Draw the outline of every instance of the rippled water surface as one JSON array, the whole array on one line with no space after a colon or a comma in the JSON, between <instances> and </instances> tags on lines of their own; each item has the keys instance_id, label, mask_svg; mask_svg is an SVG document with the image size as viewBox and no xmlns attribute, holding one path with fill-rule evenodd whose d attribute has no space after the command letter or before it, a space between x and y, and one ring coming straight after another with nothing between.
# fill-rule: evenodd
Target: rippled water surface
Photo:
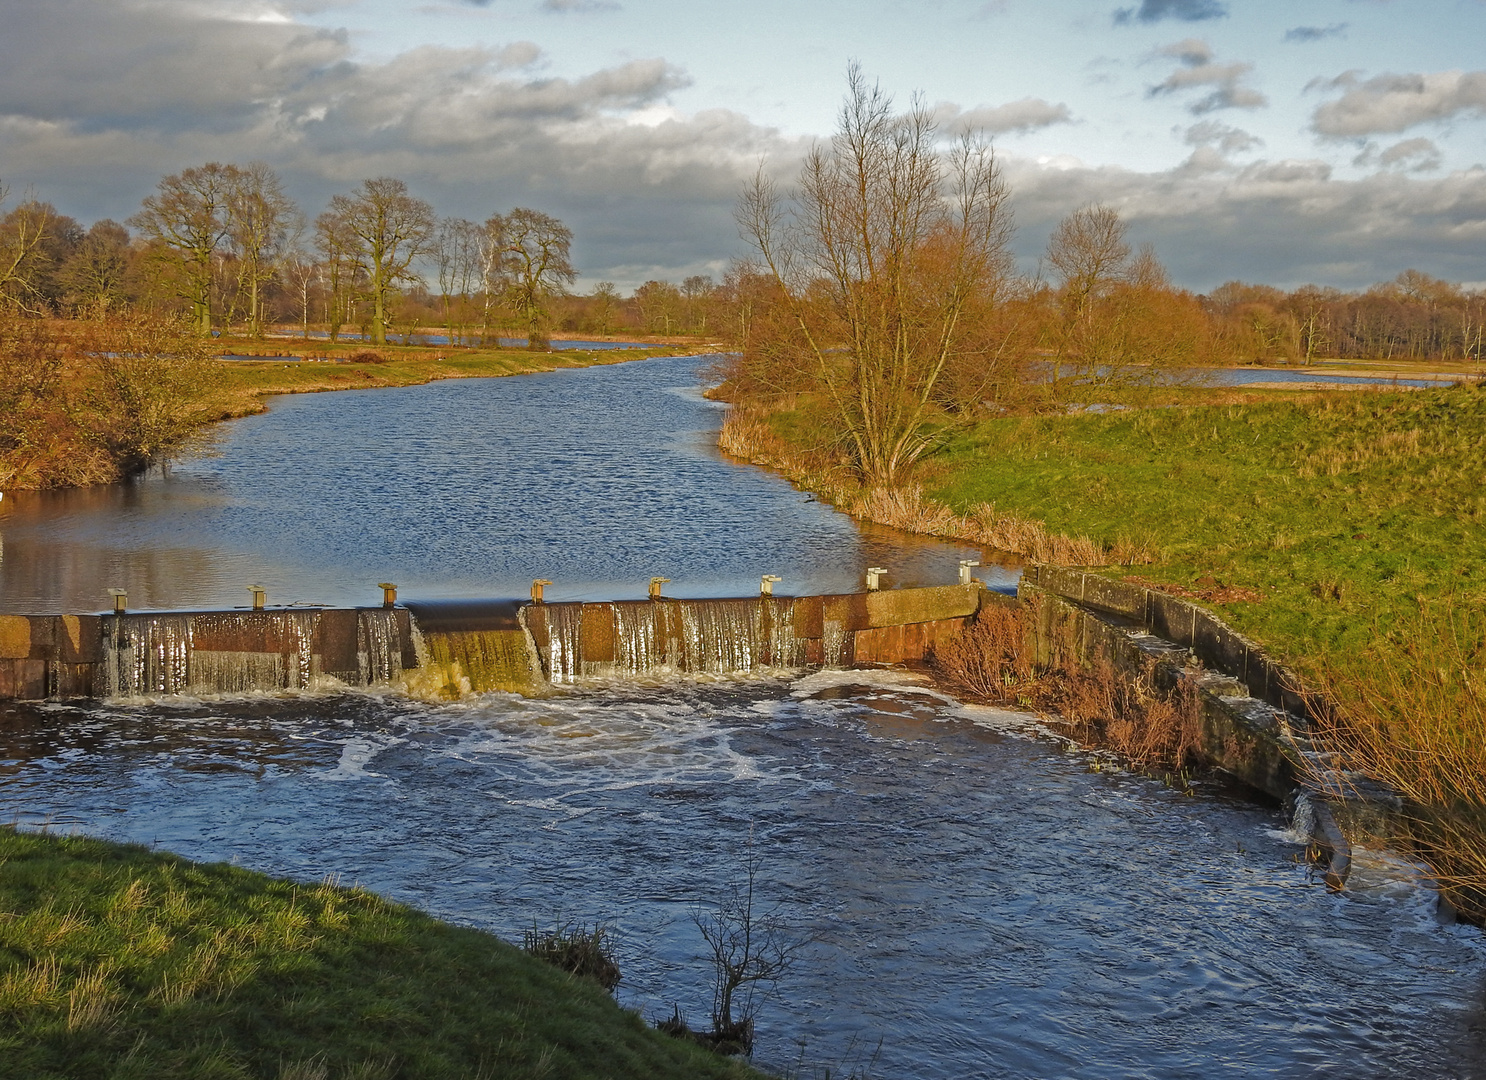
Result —
<instances>
[{"instance_id":1,"label":"rippled water surface","mask_svg":"<svg viewBox=\"0 0 1486 1080\"><path fill-rule=\"evenodd\" d=\"M316 602L343 606L380 602L379 581L396 582L405 597L523 596L537 577L553 579L549 600L643 598L650 576L671 578L668 595L695 597L756 594L761 574L781 575L780 593L853 592L870 564L889 569L888 586L953 583L959 558L980 559L981 549L927 541L882 529L863 530L773 474L722 459L715 446L722 410L699 393L708 359L688 356L502 378L444 381L416 387L287 396L271 399L269 412L223 425L215 456L197 457L133 483L71 492L13 494L0 503L0 612L98 611L109 587L126 588L134 609L244 605L249 583L266 586L270 603ZM1015 570L990 565L981 575L1000 584L1015 581Z\"/></svg>"},{"instance_id":2,"label":"rippled water surface","mask_svg":"<svg viewBox=\"0 0 1486 1080\"><path fill-rule=\"evenodd\" d=\"M1476 929L1439 924L1426 894L1401 884L1334 897L1313 879L1279 813L1216 795L1187 796L1150 779L1090 769L1090 759L1034 732L1024 716L955 706L873 674L825 673L798 680L592 688L539 701L493 696L442 706L352 696L48 711L0 727L0 812L39 820L311 880L332 872L438 914L516 938L535 921L608 919L619 933L623 1001L657 1018L677 1004L695 1021L705 1020L709 987L691 914L741 878L750 838L761 860L759 895L814 941L762 1011L758 1061L768 1067L865 1065L883 1077L1479 1076L1485 951Z\"/></svg>"},{"instance_id":3,"label":"rippled water surface","mask_svg":"<svg viewBox=\"0 0 1486 1080\"><path fill-rule=\"evenodd\" d=\"M312 880L334 873L438 914L516 938L535 921L606 920L618 931L622 1001L656 1018L676 1007L705 1023L710 980L692 915L741 882L752 851L760 897L812 942L760 1014L758 1061L769 1069L895 1077L1482 1077L1486 947L1478 930L1439 922L1431 898L1385 860L1358 870L1348 895L1330 895L1315 879L1278 811L1202 787L1196 795L1104 767L1014 714L963 707L887 673L793 673L758 679L582 686L534 700L494 694L438 705L372 694L0 707L0 814ZM852 590L864 565L888 566L893 585L953 581L958 560L980 552L857 527L769 474L722 460L713 448L720 413L698 395L698 359L674 359L531 376L275 399L269 413L228 426L218 454L116 489L6 501L0 524L0 611L93 610L106 586L127 586L134 606L180 607L243 603L245 582L266 584L272 601L375 602L377 581L396 581L408 596L519 596L536 575L555 579L554 599L636 597L657 573L675 596L748 595L763 572L783 575L785 592Z\"/></svg>"}]
</instances>

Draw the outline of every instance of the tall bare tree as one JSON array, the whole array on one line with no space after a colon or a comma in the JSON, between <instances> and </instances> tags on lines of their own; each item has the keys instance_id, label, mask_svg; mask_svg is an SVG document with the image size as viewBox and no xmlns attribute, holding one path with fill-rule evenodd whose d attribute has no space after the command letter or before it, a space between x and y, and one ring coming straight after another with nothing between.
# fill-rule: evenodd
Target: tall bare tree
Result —
<instances>
[{"instance_id":1,"label":"tall bare tree","mask_svg":"<svg viewBox=\"0 0 1486 1080\"><path fill-rule=\"evenodd\" d=\"M321 258L317 268L326 300L325 318L331 342L336 341L344 324L352 318L353 305L366 272L361 260L359 243L344 215L331 210L320 214L315 223L315 243Z\"/></svg>"},{"instance_id":2,"label":"tall bare tree","mask_svg":"<svg viewBox=\"0 0 1486 1080\"><path fill-rule=\"evenodd\" d=\"M127 228L109 219L101 219L90 227L71 256L60 269L59 280L65 301L76 311L100 318L125 300L130 263L130 238Z\"/></svg>"},{"instance_id":3,"label":"tall bare tree","mask_svg":"<svg viewBox=\"0 0 1486 1080\"><path fill-rule=\"evenodd\" d=\"M468 304L482 280L482 227L468 219L452 218L441 219L430 250L430 260L436 269L447 335L452 345L462 340Z\"/></svg>"},{"instance_id":4,"label":"tall bare tree","mask_svg":"<svg viewBox=\"0 0 1486 1080\"><path fill-rule=\"evenodd\" d=\"M1050 238L1047 261L1053 270L1059 290L1060 315L1053 358L1053 384L1056 389L1064 364L1071 359L1089 359L1101 327L1097 316L1100 303L1129 275L1131 250L1125 239L1126 226L1115 209L1100 204L1077 209L1061 221Z\"/></svg>"},{"instance_id":5,"label":"tall bare tree","mask_svg":"<svg viewBox=\"0 0 1486 1080\"><path fill-rule=\"evenodd\" d=\"M859 475L870 484L892 486L929 445L928 425L936 383L965 337L967 305L996 293L1010 276L1008 191L989 143L969 135L943 154L930 109L917 97L905 113L895 113L891 96L867 82L858 65L851 65L837 135L808 154L793 200L787 200L761 170L739 200L738 221L788 307L791 342L760 342L756 325L754 347L792 349L825 393Z\"/></svg>"},{"instance_id":6,"label":"tall bare tree","mask_svg":"<svg viewBox=\"0 0 1486 1080\"><path fill-rule=\"evenodd\" d=\"M42 288L42 280L48 269L49 244L57 225L57 214L50 204L29 198L0 219L0 304L17 308L30 314L41 314L46 306ZM0 185L0 205L5 201L7 189Z\"/></svg>"},{"instance_id":7,"label":"tall bare tree","mask_svg":"<svg viewBox=\"0 0 1486 1080\"><path fill-rule=\"evenodd\" d=\"M284 191L279 176L265 163L255 162L240 170L230 193L227 205L228 236L238 260L238 291L245 294L250 333L255 337L262 337L263 289L277 277L281 262L291 250L304 228L304 216Z\"/></svg>"},{"instance_id":8,"label":"tall bare tree","mask_svg":"<svg viewBox=\"0 0 1486 1080\"><path fill-rule=\"evenodd\" d=\"M155 252L178 295L190 305L194 323L201 334L209 337L212 327L212 304L215 260L230 228L228 209L241 173L236 166L213 162L161 178L155 194L144 199L143 208L127 221L153 243Z\"/></svg>"},{"instance_id":9,"label":"tall bare tree","mask_svg":"<svg viewBox=\"0 0 1486 1080\"><path fill-rule=\"evenodd\" d=\"M372 305L371 338L376 344L385 344L390 301L399 282L417 280L410 268L414 260L424 254L437 227L432 205L410 195L404 181L384 177L366 180L353 194L333 196L329 213L339 220L355 242L355 250L367 273L367 293Z\"/></svg>"},{"instance_id":10,"label":"tall bare tree","mask_svg":"<svg viewBox=\"0 0 1486 1080\"><path fill-rule=\"evenodd\" d=\"M499 257L498 269L506 302L526 326L529 350L545 350L550 344L547 329L549 298L562 294L578 275L570 263L571 231L558 219L532 209L516 208L505 216L495 215L486 222L486 229L492 238Z\"/></svg>"}]
</instances>

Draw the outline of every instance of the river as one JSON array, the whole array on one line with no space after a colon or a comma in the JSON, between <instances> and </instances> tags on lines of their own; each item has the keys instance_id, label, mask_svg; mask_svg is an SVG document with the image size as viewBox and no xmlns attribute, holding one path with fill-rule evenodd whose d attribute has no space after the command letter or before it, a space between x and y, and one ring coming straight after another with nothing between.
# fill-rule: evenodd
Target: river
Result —
<instances>
[{"instance_id":1,"label":"river","mask_svg":"<svg viewBox=\"0 0 1486 1080\"><path fill-rule=\"evenodd\" d=\"M896 1077L1486 1076L1486 947L1478 930L1439 920L1430 894L1388 860L1365 861L1347 895L1326 892L1279 810L1214 785L1170 786L1069 747L1022 714L961 705L892 672L772 672L756 677L580 685L537 700L494 693L440 705L376 693L8 707L0 715L0 814L312 880L333 873L442 916L516 938L534 923L606 920L618 934L622 1002L658 1019L677 1005L696 1024L706 1021L710 974L692 915L716 903L756 859L758 896L809 943L760 1011L757 1062L768 1069ZM719 458L710 446L720 415L696 393L698 361L662 359L571 372L278 399L268 413L228 425L214 453L123 489L18 501L2 520L4 610L96 607L97 588L117 579L160 606L245 602L241 583L261 578L275 598L367 601L380 579L424 595L517 595L539 574L578 597L641 595L651 573L668 575L676 595L745 595L770 571L804 592L854 588L865 564L889 566L901 585L953 580L957 559L975 551L858 529L769 474Z\"/></svg>"}]
</instances>

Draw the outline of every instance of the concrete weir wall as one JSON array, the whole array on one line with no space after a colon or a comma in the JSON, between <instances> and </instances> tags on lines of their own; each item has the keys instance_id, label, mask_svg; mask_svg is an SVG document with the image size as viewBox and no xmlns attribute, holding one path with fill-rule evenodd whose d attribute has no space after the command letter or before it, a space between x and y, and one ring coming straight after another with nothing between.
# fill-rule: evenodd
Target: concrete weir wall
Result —
<instances>
[{"instance_id":1,"label":"concrete weir wall","mask_svg":"<svg viewBox=\"0 0 1486 1080\"><path fill-rule=\"evenodd\" d=\"M1017 595L1035 608L1034 643L1039 663L1068 658L1083 663L1105 659L1121 670L1138 670L1154 661L1158 675L1169 685L1179 678L1195 681L1202 710L1202 754L1211 762L1255 788L1282 800L1295 792L1308 716L1304 699L1294 691L1295 677L1261 650L1204 609L1166 594L1077 570L1038 566L1027 570Z\"/></svg>"},{"instance_id":2,"label":"concrete weir wall","mask_svg":"<svg viewBox=\"0 0 1486 1080\"><path fill-rule=\"evenodd\" d=\"M409 615L406 610L360 609L284 609L92 615L0 616L0 699L58 699L312 687L331 680L355 686L383 682L417 663Z\"/></svg>"},{"instance_id":3,"label":"concrete weir wall","mask_svg":"<svg viewBox=\"0 0 1486 1080\"><path fill-rule=\"evenodd\" d=\"M412 604L407 608L229 610L92 615L0 616L0 700L93 698L398 684L435 696L449 697L480 690L539 692L548 684L583 676L659 670L734 671L769 665L897 663L921 659L933 643L958 630L978 609L986 592L977 584L827 596L570 603Z\"/></svg>"},{"instance_id":4,"label":"concrete weir wall","mask_svg":"<svg viewBox=\"0 0 1486 1080\"><path fill-rule=\"evenodd\" d=\"M1030 633L1039 664L1069 659L1083 664L1106 660L1120 670L1141 670L1154 662L1159 678L1193 680L1198 691L1202 724L1200 753L1210 762L1258 790L1286 802L1304 795L1310 823L1312 857L1325 864L1326 883L1336 889L1346 884L1355 846L1390 846L1404 835L1399 797L1359 775L1333 772L1327 754L1317 752L1310 741L1311 716L1295 675L1205 609L1166 594L1077 570L1036 565L1025 572L1017 596L1036 613Z\"/></svg>"}]
</instances>

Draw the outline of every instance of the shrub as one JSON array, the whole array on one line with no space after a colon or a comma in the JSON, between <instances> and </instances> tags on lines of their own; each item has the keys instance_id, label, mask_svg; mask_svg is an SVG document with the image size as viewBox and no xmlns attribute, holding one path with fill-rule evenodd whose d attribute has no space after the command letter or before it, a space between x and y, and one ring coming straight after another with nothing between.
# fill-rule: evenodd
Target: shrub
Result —
<instances>
[{"instance_id":1,"label":"shrub","mask_svg":"<svg viewBox=\"0 0 1486 1080\"><path fill-rule=\"evenodd\" d=\"M523 934L523 951L575 975L594 979L611 994L621 981L621 973L612 953L612 935L605 925L595 924L591 929L585 924L564 923L550 931L542 931L535 926Z\"/></svg>"}]
</instances>

